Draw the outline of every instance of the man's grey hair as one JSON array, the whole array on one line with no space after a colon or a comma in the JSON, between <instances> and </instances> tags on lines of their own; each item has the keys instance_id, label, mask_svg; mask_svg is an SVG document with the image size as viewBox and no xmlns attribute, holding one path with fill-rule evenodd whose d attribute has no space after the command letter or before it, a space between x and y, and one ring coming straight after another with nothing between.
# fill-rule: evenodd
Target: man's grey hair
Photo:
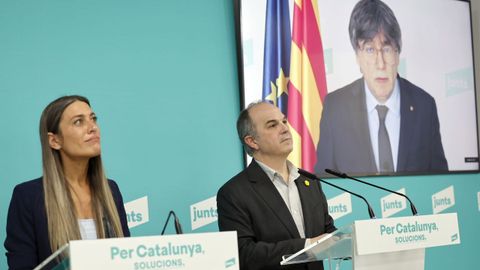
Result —
<instances>
[{"instance_id":1,"label":"man's grey hair","mask_svg":"<svg viewBox=\"0 0 480 270\"><path fill-rule=\"evenodd\" d=\"M255 138L257 135L253 122L249 114L249 111L251 108L263 103L270 104L270 103L265 101L259 100L261 101L256 101L251 103L243 110L241 112L237 120L236 127L237 125L237 133L245 151L249 156L253 156L255 150L246 144L244 140L246 136L251 136Z\"/></svg>"},{"instance_id":2,"label":"man's grey hair","mask_svg":"<svg viewBox=\"0 0 480 270\"><path fill-rule=\"evenodd\" d=\"M383 34L386 40L386 44L393 46L400 52L402 44L400 27L396 18L392 10L383 2L379 0L360 0L355 6L350 17L349 28L350 41L355 51L359 49L360 42L371 41L379 33Z\"/></svg>"}]
</instances>

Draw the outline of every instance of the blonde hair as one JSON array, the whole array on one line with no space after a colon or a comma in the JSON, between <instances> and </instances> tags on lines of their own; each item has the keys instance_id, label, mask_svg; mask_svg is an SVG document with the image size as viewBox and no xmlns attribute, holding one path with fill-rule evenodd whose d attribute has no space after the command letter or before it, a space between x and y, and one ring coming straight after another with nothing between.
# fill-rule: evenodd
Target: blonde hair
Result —
<instances>
[{"instance_id":1,"label":"blonde hair","mask_svg":"<svg viewBox=\"0 0 480 270\"><path fill-rule=\"evenodd\" d=\"M75 209L70 188L64 176L62 161L59 151L50 147L48 137L49 132L56 134L60 134L59 126L62 114L69 105L76 101L81 101L91 106L87 98L80 96L63 96L53 101L46 107L42 113L40 121L39 130L42 149L43 173L43 185L50 246L53 253L71 240L81 239L81 237ZM111 226L115 237L124 237L119 216L108 181L105 175L100 155L89 160L87 177L90 186L92 201L92 207L96 228L98 238L106 238L106 234L104 228ZM111 224L103 224L105 220Z\"/></svg>"}]
</instances>

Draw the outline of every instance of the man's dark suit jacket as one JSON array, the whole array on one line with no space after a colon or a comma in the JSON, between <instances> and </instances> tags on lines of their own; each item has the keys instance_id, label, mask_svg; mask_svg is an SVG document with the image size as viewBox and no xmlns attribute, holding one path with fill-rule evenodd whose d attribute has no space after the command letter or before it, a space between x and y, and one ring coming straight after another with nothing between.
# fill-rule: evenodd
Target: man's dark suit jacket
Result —
<instances>
[{"instance_id":1,"label":"man's dark suit jacket","mask_svg":"<svg viewBox=\"0 0 480 270\"><path fill-rule=\"evenodd\" d=\"M262 168L253 160L248 167L230 180L220 189L217 195L218 221L220 231L237 231L240 259L240 269L244 270L277 269L323 269L322 262L313 263L288 267L280 267L281 255L292 254L304 248L306 240L301 238L291 215L281 196ZM301 201L305 226L305 233L307 238L312 238L327 232L331 232L335 230L332 217L328 214L327 201L319 183L311 180L306 184L306 178L300 176L296 181Z\"/></svg>"},{"instance_id":2,"label":"man's dark suit jacket","mask_svg":"<svg viewBox=\"0 0 480 270\"><path fill-rule=\"evenodd\" d=\"M43 186L42 178L37 179L22 183L16 186L13 193L9 208L7 220L7 236L4 245L7 251L6 253L8 264L10 269L32 269L52 254L49 241L48 228L45 209ZM122 197L117 184L113 181L109 179L109 183L120 218L124 235L130 236ZM69 208L64 210L71 211Z\"/></svg>"},{"instance_id":3,"label":"man's dark suit jacket","mask_svg":"<svg viewBox=\"0 0 480 270\"><path fill-rule=\"evenodd\" d=\"M359 175L373 174L377 172L370 136L366 104L364 80L363 78L327 95L324 104L320 126L320 138L317 150L317 162L314 170L319 174L325 174L324 169L327 168ZM439 128L439 121L435 101L428 93L406 80L398 76L400 95L401 116L399 146L397 160L397 172L440 172L449 171L443 148Z\"/></svg>"}]
</instances>

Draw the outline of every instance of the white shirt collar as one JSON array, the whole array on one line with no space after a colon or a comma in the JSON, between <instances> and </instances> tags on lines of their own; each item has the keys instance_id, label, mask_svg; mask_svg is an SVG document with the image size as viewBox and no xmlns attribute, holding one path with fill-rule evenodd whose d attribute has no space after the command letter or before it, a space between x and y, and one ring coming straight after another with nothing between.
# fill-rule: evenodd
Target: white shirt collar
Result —
<instances>
[{"instance_id":1,"label":"white shirt collar","mask_svg":"<svg viewBox=\"0 0 480 270\"><path fill-rule=\"evenodd\" d=\"M271 168L265 164L257 160L255 160L267 175L272 182L276 180L279 176L282 180L280 173ZM287 165L289 172L289 176L288 183L297 179L300 175L298 172L298 168L292 163L288 160L287 161Z\"/></svg>"}]
</instances>

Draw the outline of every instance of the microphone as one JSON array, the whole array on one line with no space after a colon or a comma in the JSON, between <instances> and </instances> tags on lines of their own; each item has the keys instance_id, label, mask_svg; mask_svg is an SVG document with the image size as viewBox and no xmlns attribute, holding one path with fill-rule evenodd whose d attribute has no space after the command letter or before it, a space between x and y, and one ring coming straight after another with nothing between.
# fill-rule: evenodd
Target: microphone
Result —
<instances>
[{"instance_id":1,"label":"microphone","mask_svg":"<svg viewBox=\"0 0 480 270\"><path fill-rule=\"evenodd\" d=\"M308 178L316 180L336 188L353 195L357 197L362 199L367 205L370 218L370 219L374 219L376 218L373 210L368 202L364 197L360 195L345 189L341 187L330 183L322 179L321 179L314 174L311 173L305 170L299 168L298 171L298 173Z\"/></svg>"},{"instance_id":2,"label":"microphone","mask_svg":"<svg viewBox=\"0 0 480 270\"><path fill-rule=\"evenodd\" d=\"M409 201L412 213L414 216L418 215L417 211L414 205L410 199L409 198L409 197L404 194L385 188L368 182L355 178L350 176L345 173L338 172L330 169L325 169L325 172L341 178L346 178L365 184L382 190L396 194L405 198Z\"/></svg>"},{"instance_id":3,"label":"microphone","mask_svg":"<svg viewBox=\"0 0 480 270\"><path fill-rule=\"evenodd\" d=\"M180 222L175 213L172 209L169 213L167 219L164 225L163 229L161 233L161 235L164 235L165 230L171 216L173 215L174 217L174 223L176 234L183 234L183 233Z\"/></svg>"}]
</instances>

